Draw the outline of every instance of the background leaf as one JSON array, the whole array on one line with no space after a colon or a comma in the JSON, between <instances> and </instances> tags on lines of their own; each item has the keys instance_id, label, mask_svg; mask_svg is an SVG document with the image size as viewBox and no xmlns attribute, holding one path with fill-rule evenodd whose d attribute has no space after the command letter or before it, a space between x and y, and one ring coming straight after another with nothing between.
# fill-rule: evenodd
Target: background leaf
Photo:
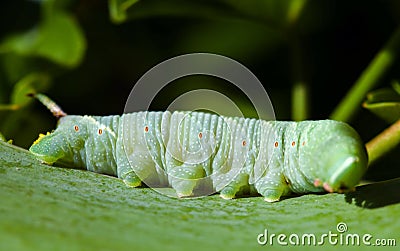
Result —
<instances>
[{"instance_id":1,"label":"background leaf","mask_svg":"<svg viewBox=\"0 0 400 251\"><path fill-rule=\"evenodd\" d=\"M24 106L33 101L32 98L27 96L27 94L34 93L39 93L47 90L49 86L49 82L50 80L48 75L39 73L33 73L21 79L15 86L11 98L11 103L17 105L21 107Z\"/></svg>"},{"instance_id":2,"label":"background leaf","mask_svg":"<svg viewBox=\"0 0 400 251\"><path fill-rule=\"evenodd\" d=\"M124 22L127 18L127 9L128 9L133 5L139 1L140 0L109 0L109 5L110 17L112 21L116 23L120 23Z\"/></svg>"},{"instance_id":3,"label":"background leaf","mask_svg":"<svg viewBox=\"0 0 400 251\"><path fill-rule=\"evenodd\" d=\"M47 16L38 26L26 32L20 34L9 36L0 46L0 52L11 52L27 56L40 56L48 59L56 63L69 67L75 66L80 63L84 54L86 47L84 35L76 23L74 19L67 14L60 11Z\"/></svg>"},{"instance_id":4,"label":"background leaf","mask_svg":"<svg viewBox=\"0 0 400 251\"><path fill-rule=\"evenodd\" d=\"M6 141L6 140L2 133L0 133L0 141Z\"/></svg>"},{"instance_id":5,"label":"background leaf","mask_svg":"<svg viewBox=\"0 0 400 251\"><path fill-rule=\"evenodd\" d=\"M363 107L367 109L382 119L391 124L398 120L400 117L400 95L397 89L399 89L398 84L393 84L392 88L384 88L380 89L370 92L367 96L367 100L363 103Z\"/></svg>"}]
</instances>

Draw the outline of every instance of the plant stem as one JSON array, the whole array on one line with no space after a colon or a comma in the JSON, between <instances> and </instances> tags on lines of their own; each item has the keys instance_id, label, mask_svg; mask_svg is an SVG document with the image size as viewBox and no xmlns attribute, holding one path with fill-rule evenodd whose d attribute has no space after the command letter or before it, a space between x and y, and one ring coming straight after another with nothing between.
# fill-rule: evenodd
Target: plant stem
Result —
<instances>
[{"instance_id":1,"label":"plant stem","mask_svg":"<svg viewBox=\"0 0 400 251\"><path fill-rule=\"evenodd\" d=\"M305 120L309 115L309 88L308 83L305 79L305 66L308 65L304 62L305 56L304 58L305 51L304 53L305 46L302 46L302 40L301 36L298 32L298 21L301 16L304 9L308 2L308 0L296 0L292 1L288 9L287 16L288 27L287 31L289 44L291 51L291 59L293 80L293 84L291 93L292 105L292 120L298 121Z\"/></svg>"},{"instance_id":2,"label":"plant stem","mask_svg":"<svg viewBox=\"0 0 400 251\"><path fill-rule=\"evenodd\" d=\"M292 116L293 120L298 121L305 120L308 116L308 86L306 82L302 81L298 80L300 81L295 82L292 88Z\"/></svg>"},{"instance_id":3,"label":"plant stem","mask_svg":"<svg viewBox=\"0 0 400 251\"><path fill-rule=\"evenodd\" d=\"M378 159L384 155L397 146L400 142L400 119L393 124L367 143L366 146L369 158L369 166L373 163Z\"/></svg>"},{"instance_id":4,"label":"plant stem","mask_svg":"<svg viewBox=\"0 0 400 251\"><path fill-rule=\"evenodd\" d=\"M360 106L360 105L368 91L378 84L380 79L389 69L394 62L400 50L400 25L385 45L377 54L355 83L354 85L332 113L330 117L333 119L343 121L349 121Z\"/></svg>"},{"instance_id":5,"label":"plant stem","mask_svg":"<svg viewBox=\"0 0 400 251\"><path fill-rule=\"evenodd\" d=\"M305 79L305 65L303 53L304 53L304 47L301 46L301 40L297 37L293 37L290 44L291 48L292 62L292 68L294 79L293 78L292 95L292 120L298 121L305 120L309 115L309 88L308 83Z\"/></svg>"}]
</instances>

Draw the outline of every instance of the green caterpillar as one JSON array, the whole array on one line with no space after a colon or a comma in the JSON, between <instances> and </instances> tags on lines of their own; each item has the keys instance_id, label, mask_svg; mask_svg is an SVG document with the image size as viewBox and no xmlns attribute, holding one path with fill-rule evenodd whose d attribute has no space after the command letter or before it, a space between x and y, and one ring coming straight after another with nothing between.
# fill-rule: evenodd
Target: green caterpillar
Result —
<instances>
[{"instance_id":1,"label":"green caterpillar","mask_svg":"<svg viewBox=\"0 0 400 251\"><path fill-rule=\"evenodd\" d=\"M140 186L143 182L150 187L172 187L179 197L218 192L223 199L231 199L239 195L257 192L269 202L273 202L293 192L300 194L312 192L344 192L353 189L367 169L367 154L363 144L355 130L345 123L330 120L294 122L276 121L268 121L245 118L234 118L199 112L141 112L111 116L81 116L67 115L53 102L44 95L38 94L35 96L50 109L59 119L57 128L51 133L39 136L29 149L38 159L47 164L59 163L68 167L85 168L90 171L116 176L120 178L130 187Z\"/></svg>"}]
</instances>

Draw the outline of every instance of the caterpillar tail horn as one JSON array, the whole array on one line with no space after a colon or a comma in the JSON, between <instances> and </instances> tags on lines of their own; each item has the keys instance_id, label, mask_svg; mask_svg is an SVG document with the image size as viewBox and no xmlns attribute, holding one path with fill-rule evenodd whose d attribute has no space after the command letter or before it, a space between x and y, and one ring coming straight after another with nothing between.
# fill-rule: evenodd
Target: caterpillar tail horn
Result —
<instances>
[{"instance_id":1,"label":"caterpillar tail horn","mask_svg":"<svg viewBox=\"0 0 400 251\"><path fill-rule=\"evenodd\" d=\"M43 94L37 93L39 94L31 93L27 95L30 97L36 98L38 100L51 111L53 115L57 118L63 117L67 115L55 102L45 95Z\"/></svg>"}]
</instances>

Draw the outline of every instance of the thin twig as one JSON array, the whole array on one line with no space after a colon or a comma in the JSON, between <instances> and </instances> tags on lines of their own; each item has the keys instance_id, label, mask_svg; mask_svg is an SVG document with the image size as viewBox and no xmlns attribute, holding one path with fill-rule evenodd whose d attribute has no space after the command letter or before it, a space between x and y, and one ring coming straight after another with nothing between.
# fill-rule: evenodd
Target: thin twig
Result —
<instances>
[{"instance_id":1,"label":"thin twig","mask_svg":"<svg viewBox=\"0 0 400 251\"><path fill-rule=\"evenodd\" d=\"M393 124L367 143L366 146L369 158L369 165L370 165L396 147L400 142L400 119Z\"/></svg>"}]
</instances>

